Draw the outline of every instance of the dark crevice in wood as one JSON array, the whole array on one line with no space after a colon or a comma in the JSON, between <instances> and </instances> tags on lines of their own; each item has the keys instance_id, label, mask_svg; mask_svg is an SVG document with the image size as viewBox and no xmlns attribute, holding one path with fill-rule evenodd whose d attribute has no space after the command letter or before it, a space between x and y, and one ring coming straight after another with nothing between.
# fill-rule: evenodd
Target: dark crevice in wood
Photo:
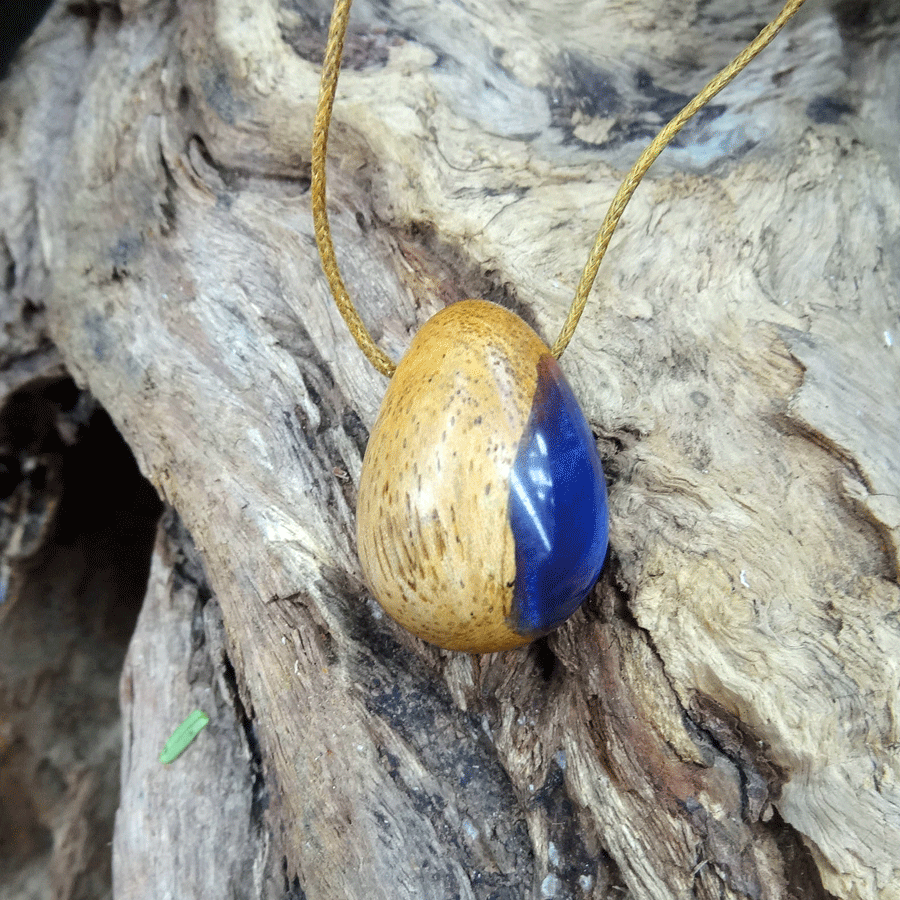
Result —
<instances>
[{"instance_id":1,"label":"dark crevice in wood","mask_svg":"<svg viewBox=\"0 0 900 900\"><path fill-rule=\"evenodd\" d=\"M768 812L771 803L780 799L782 786L788 779L788 774L770 759L766 742L757 736L748 725L732 715L712 698L699 694L695 698L695 709L685 711L685 726L698 744L707 743L730 760L735 766L741 778L742 800L742 816L749 824L758 821Z\"/></svg>"},{"instance_id":2,"label":"dark crevice in wood","mask_svg":"<svg viewBox=\"0 0 900 900\"><path fill-rule=\"evenodd\" d=\"M530 651L534 658L538 671L545 682L551 682L559 669L559 662L552 650L546 637L537 639L531 646Z\"/></svg>"},{"instance_id":3,"label":"dark crevice in wood","mask_svg":"<svg viewBox=\"0 0 900 900\"><path fill-rule=\"evenodd\" d=\"M67 10L71 15L88 20L92 27L95 29L104 16L108 17L113 24L120 24L123 18L121 7L117 2L98 2L98 0L83 0L83 2L70 2L67 6Z\"/></svg>"},{"instance_id":4,"label":"dark crevice in wood","mask_svg":"<svg viewBox=\"0 0 900 900\"><path fill-rule=\"evenodd\" d=\"M592 604L588 608L597 610L599 620L605 623L614 622L622 623L642 634L653 651L658 656L656 649L653 644L652 637L638 622L633 613L630 606L631 597L623 578L620 564L614 548L610 545L599 582L599 588L594 590L588 602L594 597L596 605Z\"/></svg>"},{"instance_id":5,"label":"dark crevice in wood","mask_svg":"<svg viewBox=\"0 0 900 900\"><path fill-rule=\"evenodd\" d=\"M620 479L627 480L634 468L634 449L644 436L638 429L623 427L611 434L602 434L596 435L598 448L601 458L609 492L611 492Z\"/></svg>"},{"instance_id":6,"label":"dark crevice in wood","mask_svg":"<svg viewBox=\"0 0 900 900\"><path fill-rule=\"evenodd\" d=\"M810 849L806 846L797 830L784 822L776 809L767 827L773 835L778 846L784 866L784 871L790 900L839 900L823 887L820 874Z\"/></svg>"},{"instance_id":7,"label":"dark crevice in wood","mask_svg":"<svg viewBox=\"0 0 900 900\"><path fill-rule=\"evenodd\" d=\"M164 191L164 198L159 204L163 219L160 230L163 235L167 235L174 231L177 226L177 213L176 198L178 194L178 184L160 147L159 157L160 163L165 174L166 181Z\"/></svg>"},{"instance_id":8,"label":"dark crevice in wood","mask_svg":"<svg viewBox=\"0 0 900 900\"><path fill-rule=\"evenodd\" d=\"M236 194L246 191L263 191L266 186L277 189L279 198L303 196L309 192L311 181L311 162L299 162L288 175L283 171L267 171L245 167L227 165L214 157L202 135L198 133L192 133L185 138L185 145L194 148L201 158L218 176L225 191ZM181 87L179 95L179 106L183 100L187 103L192 95L186 87ZM204 180L202 176L199 172L197 176Z\"/></svg>"},{"instance_id":9,"label":"dark crevice in wood","mask_svg":"<svg viewBox=\"0 0 900 900\"><path fill-rule=\"evenodd\" d=\"M282 863L283 887L283 894L280 900L307 900L307 896L300 884L298 875L289 876L288 869L288 861L286 856L282 856Z\"/></svg>"},{"instance_id":10,"label":"dark crevice in wood","mask_svg":"<svg viewBox=\"0 0 900 900\"><path fill-rule=\"evenodd\" d=\"M353 442L361 458L364 458L365 448L368 442L368 431L356 411L350 407L346 407L343 412L341 421L344 432Z\"/></svg>"},{"instance_id":11,"label":"dark crevice in wood","mask_svg":"<svg viewBox=\"0 0 900 900\"><path fill-rule=\"evenodd\" d=\"M88 394L79 390L70 378L51 378L31 382L8 397L0 415L0 447L9 467L31 481L31 488L44 488L57 483L62 487L55 515L46 522L47 547L82 545L96 567L116 563L121 577L130 581L134 589L129 595L139 594L147 580L153 527L162 507L153 487L139 473L133 455L105 411Z\"/></svg>"},{"instance_id":12,"label":"dark crevice in wood","mask_svg":"<svg viewBox=\"0 0 900 900\"><path fill-rule=\"evenodd\" d=\"M247 711L241 698L234 666L227 654L223 654L222 661L224 672L224 680L232 700L238 724L242 731L250 754L249 769L252 782L251 817L253 828L260 833L265 831L264 815L269 806L270 797L264 774L263 758L256 730L256 724Z\"/></svg>"},{"instance_id":13,"label":"dark crevice in wood","mask_svg":"<svg viewBox=\"0 0 900 900\"><path fill-rule=\"evenodd\" d=\"M550 763L545 781L535 793L532 803L542 809L546 817L548 843L553 845L550 862L554 874L563 884L571 889L578 887L581 879L590 879L591 884L598 871L606 872L608 892L624 891L624 883L615 863L602 847L595 846L592 832L583 829L584 823L566 788L564 769L555 760ZM574 889L571 896L578 896Z\"/></svg>"},{"instance_id":14,"label":"dark crevice in wood","mask_svg":"<svg viewBox=\"0 0 900 900\"><path fill-rule=\"evenodd\" d=\"M728 713L713 698L697 695L695 709L685 713L685 726L699 746L706 743L732 761L741 779L742 818L755 829L772 835L779 849L783 865L783 872L791 900L835 900L824 888L812 855L796 830L782 820L775 807L788 776L768 755L766 743L754 734L748 725Z\"/></svg>"},{"instance_id":15,"label":"dark crevice in wood","mask_svg":"<svg viewBox=\"0 0 900 900\"><path fill-rule=\"evenodd\" d=\"M24 877L36 892L78 900L95 900L110 896L110 842L118 793L119 675L146 586L155 527L161 507L155 493L138 471L133 456L105 412L69 378L50 377L33 380L7 397L0 415L0 444L4 468L2 523L4 597L0 604L0 717L6 724L6 741L0 745L0 808L18 810L8 835L5 816L0 816L0 881Z\"/></svg>"},{"instance_id":16,"label":"dark crevice in wood","mask_svg":"<svg viewBox=\"0 0 900 900\"><path fill-rule=\"evenodd\" d=\"M190 585L195 592L201 609L214 596L207 579L192 539L183 521L174 510L169 507L163 520L162 525L172 546L182 550L171 563L171 568L173 581L172 593L180 592L186 585Z\"/></svg>"},{"instance_id":17,"label":"dark crevice in wood","mask_svg":"<svg viewBox=\"0 0 900 900\"><path fill-rule=\"evenodd\" d=\"M5 292L10 293L13 289L16 283L16 265L7 241L4 235L0 234L0 266L4 270L3 280Z\"/></svg>"},{"instance_id":18,"label":"dark crevice in wood","mask_svg":"<svg viewBox=\"0 0 900 900\"><path fill-rule=\"evenodd\" d=\"M7 70L19 46L29 37L51 5L52 0L17 0L17 2L4 4L3 14L0 18L0 80L6 76Z\"/></svg>"},{"instance_id":19,"label":"dark crevice in wood","mask_svg":"<svg viewBox=\"0 0 900 900\"><path fill-rule=\"evenodd\" d=\"M86 31L86 38L87 46L92 49L98 33L105 26L115 28L120 26L124 18L121 8L117 2L98 2L98 0L79 0L79 2L70 2L65 9L72 16L83 21Z\"/></svg>"}]
</instances>

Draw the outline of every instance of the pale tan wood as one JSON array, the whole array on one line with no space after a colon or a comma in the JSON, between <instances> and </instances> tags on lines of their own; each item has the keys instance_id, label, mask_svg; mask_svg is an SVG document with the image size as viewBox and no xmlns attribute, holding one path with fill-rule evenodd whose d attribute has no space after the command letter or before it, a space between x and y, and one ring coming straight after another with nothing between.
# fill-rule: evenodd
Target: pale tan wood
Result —
<instances>
[{"instance_id":1,"label":"pale tan wood","mask_svg":"<svg viewBox=\"0 0 900 900\"><path fill-rule=\"evenodd\" d=\"M312 245L306 176L324 7L222 2L178 7L132 2L121 20L103 11L88 40L60 6L32 43L8 87L23 111L2 141L3 187L34 213L54 337L72 371L104 402L162 496L180 511L202 554L221 608L241 698L256 725L285 872L312 898L546 896L722 897L899 897L898 675L897 268L897 27L882 7L811 6L718 102L719 108L663 157L629 209L563 366L600 438L611 481L613 560L594 600L545 645L480 660L435 651L396 630L367 599L354 550L354 502L363 446L385 386L360 357L329 300ZM334 235L347 282L382 346L397 359L418 326L450 300L479 295L511 304L551 342L616 179L677 93L693 91L775 10L765 4L534 3L358 5L335 113L331 176Z\"/></svg>"}]
</instances>

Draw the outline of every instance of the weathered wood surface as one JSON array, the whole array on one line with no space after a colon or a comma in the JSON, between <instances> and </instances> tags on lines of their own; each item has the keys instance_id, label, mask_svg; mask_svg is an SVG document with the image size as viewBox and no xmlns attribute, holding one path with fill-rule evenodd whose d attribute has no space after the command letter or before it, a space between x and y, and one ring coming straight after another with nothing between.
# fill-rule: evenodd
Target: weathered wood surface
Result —
<instances>
[{"instance_id":1,"label":"weathered wood surface","mask_svg":"<svg viewBox=\"0 0 900 900\"><path fill-rule=\"evenodd\" d=\"M266 797L254 740L235 688L233 671L227 663L221 615L204 577L202 566L179 520L169 511L162 520L152 559L148 589L122 673L123 727L122 793L116 821L113 862L115 897L188 897L229 896L247 898L283 896L281 872L272 873L268 830L263 819ZM197 707L207 712L211 722L186 753L167 766L159 764L159 751L184 716Z\"/></svg>"},{"instance_id":2,"label":"weathered wood surface","mask_svg":"<svg viewBox=\"0 0 900 900\"><path fill-rule=\"evenodd\" d=\"M218 598L241 702L258 738L277 865L288 889L311 898L492 897L721 897L900 898L900 713L898 359L898 26L889 4L811 6L659 163L628 211L564 366L597 432L611 482L612 557L595 597L559 633L527 650L478 659L426 648L382 618L360 582L354 544L354 486L385 382L365 364L333 308L317 264L308 205L310 128L327 12L325 3L131 3L55 7L4 86L0 166L6 246L14 279L37 278L66 364L111 413L153 483L191 529ZM617 178L656 127L775 12L774 5L606 3L377 4L358 2L333 126L331 192L336 245L354 296L382 344L396 359L417 327L445 303L472 294L510 304L552 341ZM126 783L117 842L118 894L158 897L125 838L143 801ZM183 832L179 850L158 864L172 884L209 848ZM167 822L186 816L195 798L174 792ZM160 750L150 740L131 749L132 772ZM136 699L144 672L135 650L127 675ZM222 857L256 854L253 848L221 848ZM126 695L126 717L148 716Z\"/></svg>"}]
</instances>

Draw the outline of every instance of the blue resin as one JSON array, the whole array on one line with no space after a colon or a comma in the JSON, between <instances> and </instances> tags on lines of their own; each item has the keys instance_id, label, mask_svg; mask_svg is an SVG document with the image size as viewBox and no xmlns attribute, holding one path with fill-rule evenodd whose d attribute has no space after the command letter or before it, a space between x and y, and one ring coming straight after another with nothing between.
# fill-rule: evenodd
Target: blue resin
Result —
<instances>
[{"instance_id":1,"label":"blue resin","mask_svg":"<svg viewBox=\"0 0 900 900\"><path fill-rule=\"evenodd\" d=\"M510 524L515 543L516 569L511 626L520 634L536 636L556 628L580 606L599 576L608 546L608 511L605 479L591 430L556 360L547 354L538 361L538 381L530 415L512 469L510 479Z\"/></svg>"}]
</instances>

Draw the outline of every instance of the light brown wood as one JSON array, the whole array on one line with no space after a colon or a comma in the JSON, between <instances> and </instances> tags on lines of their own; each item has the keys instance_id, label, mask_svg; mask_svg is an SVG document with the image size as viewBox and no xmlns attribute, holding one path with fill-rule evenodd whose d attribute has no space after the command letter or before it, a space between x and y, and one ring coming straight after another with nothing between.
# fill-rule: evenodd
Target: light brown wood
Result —
<instances>
[{"instance_id":1,"label":"light brown wood","mask_svg":"<svg viewBox=\"0 0 900 900\"><path fill-rule=\"evenodd\" d=\"M388 614L414 634L443 648L480 653L507 650L529 642L509 624L515 613L516 547L510 523L510 475L530 413L538 379L538 363L550 350L521 319L496 305L470 300L453 305L423 324L392 378L369 439L361 473L357 509L359 558L365 582Z\"/></svg>"},{"instance_id":2,"label":"light brown wood","mask_svg":"<svg viewBox=\"0 0 900 900\"><path fill-rule=\"evenodd\" d=\"M536 647L480 659L431 650L384 619L363 588L355 548L355 484L385 384L362 360L331 302L316 260L308 202L309 136L326 15L324 4L134 2L83 21L58 5L18 60L0 99L0 218L17 293L20 280L38 288L66 366L107 408L162 497L179 511L202 555L222 616L240 700L258 736L273 847L284 881L312 898L579 897L791 897L895 900L900 894L900 713L898 364L898 27L887 6L811 5L658 163L628 210L599 276L595 298L561 363L599 437L611 482L612 562L594 598L558 633ZM556 335L592 237L621 172L669 111L727 60L774 11L774 5L614 3L360 4L354 12L332 134L332 225L347 283L382 348L398 359L418 327L449 301L475 295L510 305L546 339ZM123 897L160 896L131 882L116 886ZM183 816L192 798L173 797L166 818ZM160 864L167 879L185 863L173 855ZM137 800L119 810L124 820L144 814ZM185 835L184 853L209 852Z\"/></svg>"}]
</instances>

